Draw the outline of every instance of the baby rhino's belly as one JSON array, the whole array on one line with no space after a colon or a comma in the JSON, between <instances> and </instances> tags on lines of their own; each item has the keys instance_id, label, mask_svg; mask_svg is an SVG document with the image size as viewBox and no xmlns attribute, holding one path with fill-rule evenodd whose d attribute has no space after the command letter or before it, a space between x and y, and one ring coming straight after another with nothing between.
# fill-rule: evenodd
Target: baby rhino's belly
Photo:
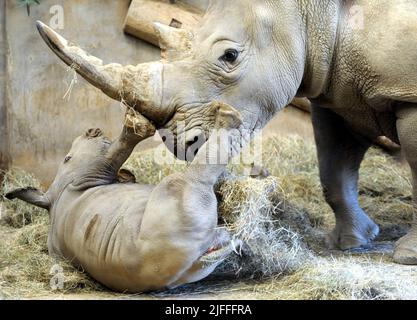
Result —
<instances>
[{"instance_id":1,"label":"baby rhino's belly","mask_svg":"<svg viewBox=\"0 0 417 320\"><path fill-rule=\"evenodd\" d=\"M144 212L153 187L133 185L113 185L89 190L71 207L65 218L58 227L58 233L61 253L68 259L79 265L93 277L105 285L115 289L119 289L133 280L132 273L140 264L140 249L137 241Z\"/></svg>"}]
</instances>

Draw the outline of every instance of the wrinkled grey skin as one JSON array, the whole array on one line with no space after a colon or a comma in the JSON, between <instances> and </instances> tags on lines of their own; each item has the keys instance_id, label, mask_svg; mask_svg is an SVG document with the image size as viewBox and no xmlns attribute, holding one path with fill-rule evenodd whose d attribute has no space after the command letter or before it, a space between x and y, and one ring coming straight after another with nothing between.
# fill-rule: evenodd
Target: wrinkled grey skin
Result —
<instances>
[{"instance_id":1,"label":"wrinkled grey skin","mask_svg":"<svg viewBox=\"0 0 417 320\"><path fill-rule=\"evenodd\" d=\"M84 52L78 51L42 24L37 25L41 34L53 51L69 64L74 62L81 67L79 71L87 80L113 98L125 101L154 121L158 128L175 128L180 120L186 119L185 131L175 132L174 144L166 143L172 150L178 152L210 125L201 120L207 103L215 99L233 105L242 113L245 129L252 130L262 127L295 96L306 96L313 102L313 121L317 145L321 178L326 198L336 215L336 226L329 238L331 247L346 249L368 246L379 232L378 226L360 208L357 197L358 170L364 154L377 137L384 135L401 144L413 174L414 193L417 198L417 34L417 1L413 0L261 0L221 0L212 2L199 29L194 34L155 24L160 36L164 59L159 62L131 67L104 65L99 61L90 61ZM397 243L394 260L406 264L417 264L417 223L414 222L409 234ZM350 23L355 20L349 16L353 5L358 5L363 14L363 26ZM224 54L229 49L237 50L239 54L235 62L226 62Z\"/></svg>"},{"instance_id":2,"label":"wrinkled grey skin","mask_svg":"<svg viewBox=\"0 0 417 320\"><path fill-rule=\"evenodd\" d=\"M233 241L226 230L218 227L217 201L213 188L218 178L224 172L228 159L218 165L211 160L221 151L225 157L233 155L236 145L229 145L229 131L223 131L221 143L217 144L217 135L212 135L203 148L199 152L185 173L168 176L156 186L117 182L117 173L138 142L154 134L155 129L144 117L128 115L122 134L114 142L110 142L99 129L91 129L75 140L68 155L60 166L54 182L45 194L33 188L18 189L5 196L10 199L17 198L49 210L51 223L48 239L49 254L65 258L86 271L94 278L108 287L121 292L140 292L175 287L205 278L241 243ZM217 114L216 126L230 130L241 125L240 114L235 110L222 104L211 106L212 111ZM120 175L129 179L130 172L123 170Z\"/></svg>"}]
</instances>

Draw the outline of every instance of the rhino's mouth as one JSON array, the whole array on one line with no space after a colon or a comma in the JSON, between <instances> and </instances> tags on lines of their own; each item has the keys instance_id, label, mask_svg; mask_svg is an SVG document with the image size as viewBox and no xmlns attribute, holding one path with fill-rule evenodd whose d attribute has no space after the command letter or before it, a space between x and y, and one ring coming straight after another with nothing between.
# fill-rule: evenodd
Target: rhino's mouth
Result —
<instances>
[{"instance_id":1,"label":"rhino's mouth","mask_svg":"<svg viewBox=\"0 0 417 320\"><path fill-rule=\"evenodd\" d=\"M225 250L229 249L230 243L229 243L225 245L219 245L210 247L203 255L202 257L207 257L211 256L218 255L218 253L222 252Z\"/></svg>"},{"instance_id":2,"label":"rhino's mouth","mask_svg":"<svg viewBox=\"0 0 417 320\"><path fill-rule=\"evenodd\" d=\"M242 243L240 240L232 240L227 244L220 246L208 248L210 249L198 260L204 265L202 266L209 266L215 264L217 264L223 261L230 255L233 253L240 255L240 250Z\"/></svg>"},{"instance_id":3,"label":"rhino's mouth","mask_svg":"<svg viewBox=\"0 0 417 320\"><path fill-rule=\"evenodd\" d=\"M200 257L199 261L205 265L211 265L217 263L224 260L233 252L239 254L242 243L240 240L232 239L231 238L228 232L223 229L218 229L219 231L217 233L214 241L204 254Z\"/></svg>"}]
</instances>

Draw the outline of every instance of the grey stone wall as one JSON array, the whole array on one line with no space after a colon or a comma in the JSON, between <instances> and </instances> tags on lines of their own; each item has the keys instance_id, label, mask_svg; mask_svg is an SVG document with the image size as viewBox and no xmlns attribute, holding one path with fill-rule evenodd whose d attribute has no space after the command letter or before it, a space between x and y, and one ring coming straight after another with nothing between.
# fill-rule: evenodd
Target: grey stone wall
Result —
<instances>
[{"instance_id":1,"label":"grey stone wall","mask_svg":"<svg viewBox=\"0 0 417 320\"><path fill-rule=\"evenodd\" d=\"M7 122L6 93L6 57L7 47L6 42L5 19L5 15L3 14L5 11L5 0L0 0L0 66L0 170L7 168L9 161L8 141ZM0 171L0 181L2 175Z\"/></svg>"}]
</instances>

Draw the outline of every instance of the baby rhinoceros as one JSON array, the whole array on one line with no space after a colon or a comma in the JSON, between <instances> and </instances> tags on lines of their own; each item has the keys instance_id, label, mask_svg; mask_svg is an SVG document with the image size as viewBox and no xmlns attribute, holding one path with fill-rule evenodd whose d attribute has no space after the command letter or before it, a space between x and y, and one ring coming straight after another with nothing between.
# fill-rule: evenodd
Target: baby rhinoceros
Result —
<instances>
[{"instance_id":1,"label":"baby rhinoceros","mask_svg":"<svg viewBox=\"0 0 417 320\"><path fill-rule=\"evenodd\" d=\"M217 202L213 187L224 170L229 159L238 151L230 141L241 124L240 114L229 106L215 102L212 106L216 127L224 129L212 134L185 172L167 176L158 186L142 185L130 182L121 183L118 179L119 170L130 155L137 143L155 133L153 125L144 117L127 112L122 134L114 141L109 141L99 129L91 129L75 140L69 153L59 168L56 178L46 193L32 188L19 189L5 195L9 199L20 199L50 211L51 224L48 239L48 248L51 255L63 257L85 270L94 278L111 289L127 292L141 292L175 287L206 278L235 248L235 244L228 232L217 226L218 219ZM219 155L226 155L224 163L217 161ZM122 176L129 178L129 171L122 170Z\"/></svg>"}]
</instances>

